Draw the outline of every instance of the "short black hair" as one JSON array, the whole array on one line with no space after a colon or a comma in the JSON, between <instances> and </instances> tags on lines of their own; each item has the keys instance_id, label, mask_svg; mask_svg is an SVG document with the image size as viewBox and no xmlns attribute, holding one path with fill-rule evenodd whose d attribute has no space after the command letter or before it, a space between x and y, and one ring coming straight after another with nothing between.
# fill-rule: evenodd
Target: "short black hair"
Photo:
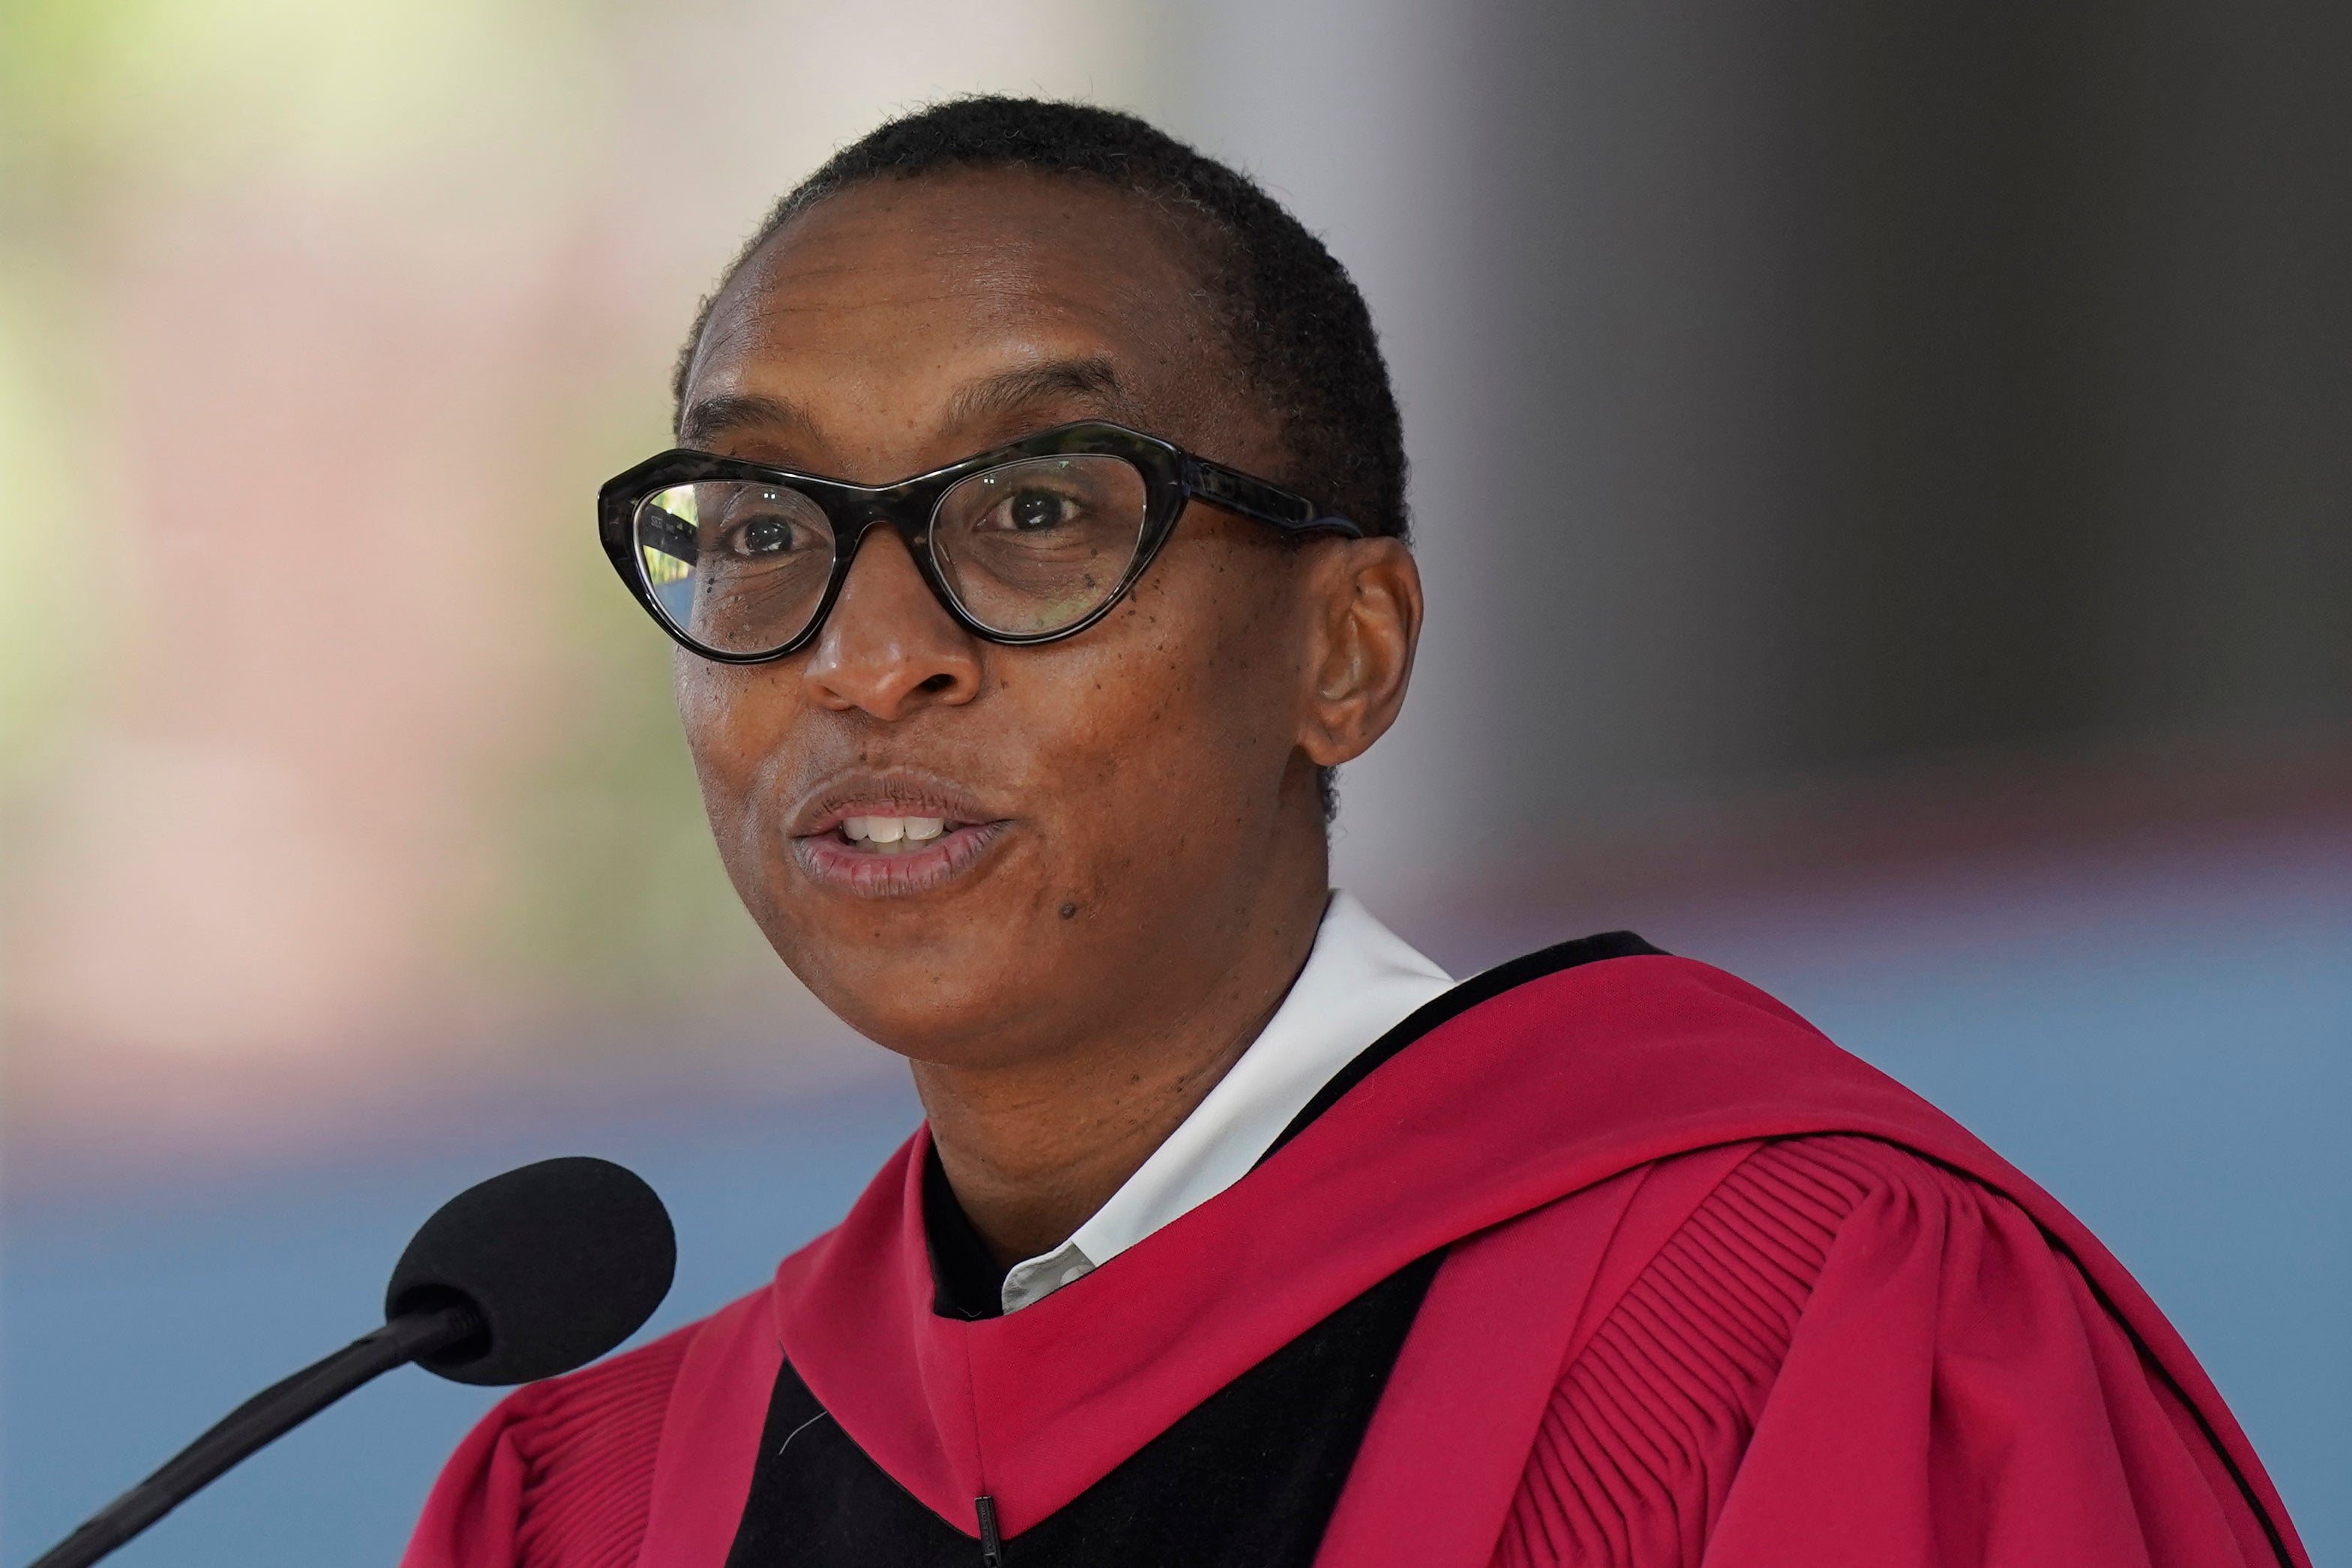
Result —
<instances>
[{"instance_id":1,"label":"short black hair","mask_svg":"<svg viewBox=\"0 0 2352 1568\"><path fill-rule=\"evenodd\" d=\"M672 394L680 413L692 362L716 301L753 254L795 216L831 195L866 182L968 169L1013 168L1103 182L1198 222L1219 261L1204 282L1244 373L1277 417L1293 471L1274 476L1376 536L1407 535L1404 457L1400 414L1367 305L1349 274L1322 243L1253 180L1129 114L1086 104L992 95L957 98L890 120L840 151L777 203L702 302L676 368Z\"/></svg>"}]
</instances>

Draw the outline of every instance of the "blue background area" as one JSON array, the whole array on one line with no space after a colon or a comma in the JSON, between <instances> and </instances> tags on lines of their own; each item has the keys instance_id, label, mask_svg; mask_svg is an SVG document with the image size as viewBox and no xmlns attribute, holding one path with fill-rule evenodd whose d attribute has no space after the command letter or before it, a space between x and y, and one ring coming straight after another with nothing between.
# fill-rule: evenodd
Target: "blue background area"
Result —
<instances>
[{"instance_id":1,"label":"blue background area","mask_svg":"<svg viewBox=\"0 0 2352 1568\"><path fill-rule=\"evenodd\" d=\"M2344 1342L2352 1260L2352 894L2309 869L2222 898L2126 896L2023 930L1993 907L1902 922L1897 944L1864 911L1722 926L1653 932L1669 946L1720 956L1959 1116L2084 1217L2170 1312L2254 1436L2319 1562L2352 1555L2352 1362ZM595 1152L630 1163L663 1191L681 1230L680 1280L653 1333L759 1284L782 1253L836 1218L918 1113L896 1084L813 1096L734 1097L687 1113L609 1111L453 1145L394 1166L284 1171L124 1200L28 1197L12 1207L5 1239L0 1555L23 1561L253 1390L367 1327L389 1266L417 1221L450 1192L497 1169L555 1153ZM403 1370L255 1458L121 1555L124 1563L261 1567L393 1562L438 1460L493 1396Z\"/></svg>"},{"instance_id":2,"label":"blue background area","mask_svg":"<svg viewBox=\"0 0 2352 1568\"><path fill-rule=\"evenodd\" d=\"M395 1168L286 1173L236 1186L156 1197L135 1210L76 1207L12 1218L5 1235L0 1384L5 1416L0 1552L11 1564L29 1558L257 1388L380 1322L384 1278L418 1222L450 1194L500 1169L558 1154L593 1152L630 1165L661 1191L679 1231L679 1270L673 1291L641 1339L696 1318L762 1282L783 1254L835 1221L920 1115L910 1092L897 1089L711 1108L698 1128L612 1121L545 1127ZM123 1564L269 1567L394 1562L440 1459L501 1391L468 1388L404 1368L363 1389L238 1468L118 1555Z\"/></svg>"}]
</instances>

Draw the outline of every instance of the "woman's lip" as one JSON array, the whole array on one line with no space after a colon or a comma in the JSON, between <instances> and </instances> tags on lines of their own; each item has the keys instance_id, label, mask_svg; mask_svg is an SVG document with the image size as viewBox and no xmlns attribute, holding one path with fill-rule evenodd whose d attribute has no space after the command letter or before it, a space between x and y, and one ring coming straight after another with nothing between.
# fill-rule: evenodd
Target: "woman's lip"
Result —
<instances>
[{"instance_id":1,"label":"woman's lip","mask_svg":"<svg viewBox=\"0 0 2352 1568\"><path fill-rule=\"evenodd\" d=\"M788 832L796 839L824 834L854 817L900 817L932 818L957 824L980 824L1002 820L1002 815L958 789L924 779L870 779L841 781L846 788L832 788L815 793L787 818Z\"/></svg>"},{"instance_id":2,"label":"woman's lip","mask_svg":"<svg viewBox=\"0 0 2352 1568\"><path fill-rule=\"evenodd\" d=\"M826 829L794 836L790 840L795 859L812 881L857 897L887 897L909 895L934 890L966 873L1009 829L1009 821L957 824L920 849L885 854L855 846ZM842 816L877 814L856 810Z\"/></svg>"},{"instance_id":3,"label":"woman's lip","mask_svg":"<svg viewBox=\"0 0 2352 1568\"><path fill-rule=\"evenodd\" d=\"M911 801L902 799L870 800L858 800L828 807L806 819L807 826L795 825L791 835L797 838L820 836L836 831L846 821L855 818L930 818L956 826L981 824L992 820L975 810L966 816L940 807L936 801Z\"/></svg>"}]
</instances>

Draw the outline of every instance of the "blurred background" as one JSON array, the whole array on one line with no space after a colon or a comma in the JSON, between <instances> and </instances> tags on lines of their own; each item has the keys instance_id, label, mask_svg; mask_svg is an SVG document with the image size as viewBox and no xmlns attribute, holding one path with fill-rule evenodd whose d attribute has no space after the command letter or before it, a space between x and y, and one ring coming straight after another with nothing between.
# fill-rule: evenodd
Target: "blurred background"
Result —
<instances>
[{"instance_id":1,"label":"blurred background","mask_svg":"<svg viewBox=\"0 0 2352 1568\"><path fill-rule=\"evenodd\" d=\"M1081 97L1135 110L1255 172L1328 240L1370 296L1403 399L1431 624L1407 719L1343 780L1338 879L1458 974L1564 936L1620 925L1745 974L1959 1115L2084 1216L2172 1312L2263 1448L2319 1560L2352 1555L2352 10L2330 0L1960 5L1034 0L862 5L786 0L0 0L0 810L7 1050L0 1191L0 1557L26 1559L248 1392L365 1328L409 1229L457 1186L532 1157L587 1151L635 1164L672 1202L685 1257L663 1327L738 1295L838 1214L918 1115L895 1061L835 1025L771 958L718 870L667 702L666 644L611 580L590 528L595 484L667 443L666 375L697 298L777 193L888 112L975 89ZM122 1555L126 1564L390 1563L434 1469L488 1396L403 1372L247 1465Z\"/></svg>"}]
</instances>

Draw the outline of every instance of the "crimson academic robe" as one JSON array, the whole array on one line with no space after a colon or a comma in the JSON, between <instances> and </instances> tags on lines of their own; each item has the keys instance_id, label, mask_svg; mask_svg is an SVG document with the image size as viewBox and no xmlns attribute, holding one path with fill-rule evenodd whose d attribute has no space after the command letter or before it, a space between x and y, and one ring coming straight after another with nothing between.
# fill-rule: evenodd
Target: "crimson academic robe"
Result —
<instances>
[{"instance_id":1,"label":"crimson academic robe","mask_svg":"<svg viewBox=\"0 0 2352 1568\"><path fill-rule=\"evenodd\" d=\"M468 1437L436 1484L405 1563L422 1568L758 1568L761 1563L928 1561L1046 1562L1308 1562L1326 1565L1708 1564L1710 1568L2179 1568L2309 1563L2266 1475L2208 1377L2145 1293L2077 1219L1953 1122L1737 978L1622 939L1589 938L1502 966L1424 1007L1341 1073L1250 1176L1092 1273L1018 1313L976 1322L942 1313L923 1217L928 1142L919 1131L880 1173L840 1227L785 1260L770 1286L652 1345L509 1396ZM1265 1532L1183 1540L1229 1490L1287 1463L1286 1437L1232 1462L1234 1410L1274 1416L1326 1402L1275 1392L1329 1349L1382 1363L1333 1395L1335 1410L1369 1386L1325 1494L1303 1469ZM804 1463L821 1467L819 1490L791 1490Z\"/></svg>"}]
</instances>

